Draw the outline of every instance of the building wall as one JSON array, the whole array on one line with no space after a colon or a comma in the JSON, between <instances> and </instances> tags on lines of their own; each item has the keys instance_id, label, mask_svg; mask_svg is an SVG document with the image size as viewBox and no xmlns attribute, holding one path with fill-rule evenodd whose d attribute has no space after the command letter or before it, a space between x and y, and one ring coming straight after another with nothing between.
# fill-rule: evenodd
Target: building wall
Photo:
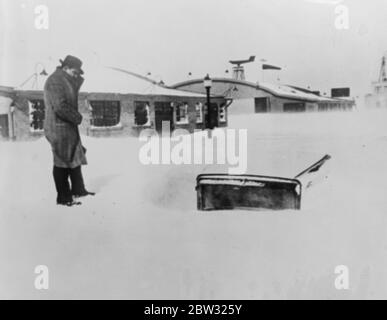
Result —
<instances>
[{"instance_id":1,"label":"building wall","mask_svg":"<svg viewBox=\"0 0 387 320\"><path fill-rule=\"evenodd\" d=\"M313 112L318 111L318 103L306 102L299 100L292 100L274 97L275 96L269 96L270 101L269 106L268 112L275 113L279 113L284 112L284 103L305 103L305 107L307 112ZM237 99L233 100L233 103L229 110L229 114L233 115L248 114L255 113L255 98L245 98L241 99Z\"/></svg>"},{"instance_id":2,"label":"building wall","mask_svg":"<svg viewBox=\"0 0 387 320\"><path fill-rule=\"evenodd\" d=\"M259 88L254 86L234 83L215 81L211 89L211 94L216 95L221 95L233 99L233 103L230 107L229 114L242 114L255 113L255 98L269 98L270 102L270 106L268 112L276 113L285 111L283 107L284 103L306 103L306 107L307 111L317 111L318 108L316 103L307 103L302 100L284 98L275 96L272 94ZM204 93L205 91L202 83L192 83L178 88L182 90L199 93Z\"/></svg>"},{"instance_id":3,"label":"building wall","mask_svg":"<svg viewBox=\"0 0 387 320\"><path fill-rule=\"evenodd\" d=\"M9 116L10 106L12 101L13 100L7 97L1 96L0 97L0 139L4 138L8 138L10 136L9 127Z\"/></svg>"},{"instance_id":4,"label":"building wall","mask_svg":"<svg viewBox=\"0 0 387 320\"><path fill-rule=\"evenodd\" d=\"M83 120L80 126L80 130L82 134L98 137L129 136L138 136L141 131L146 128L155 129L155 102L184 103L188 103L188 124L176 124L174 129L185 129L192 132L196 129L203 129L205 125L196 123L196 103L202 103L204 107L207 98L201 97L188 97L148 95L105 93L80 93L79 98L79 110L83 117ZM39 91L15 91L13 98L15 105L15 134L18 140L22 140L38 138L42 136L44 132L33 132L30 128L29 100L43 100L43 92ZM91 126L91 120L92 116L89 101L97 101L95 100L120 101L120 122L121 126L113 127L95 127ZM150 106L150 127L138 126L135 125L135 116L134 114L136 101L141 101L148 102ZM226 103L226 100L222 98L216 98L211 101L220 105ZM227 121L223 123L219 123L220 128L227 126Z\"/></svg>"},{"instance_id":5,"label":"building wall","mask_svg":"<svg viewBox=\"0 0 387 320\"><path fill-rule=\"evenodd\" d=\"M14 95L14 103L15 107L14 118L14 130L15 136L18 140L35 139L40 138L42 134L38 132L33 132L31 129L30 122L29 107L28 100L39 100L43 99L43 93L38 91L16 91Z\"/></svg>"},{"instance_id":6,"label":"building wall","mask_svg":"<svg viewBox=\"0 0 387 320\"><path fill-rule=\"evenodd\" d=\"M6 139L10 137L12 133L11 134L10 119L11 121L10 112L10 107L13 101L12 88L0 86L0 139Z\"/></svg>"},{"instance_id":7,"label":"building wall","mask_svg":"<svg viewBox=\"0 0 387 320\"><path fill-rule=\"evenodd\" d=\"M226 82L214 81L211 90L211 95L218 96L223 96L227 98L231 98L235 100L242 99L252 98L257 97L267 97L271 95L263 90L258 90L256 87L252 86L230 83ZM196 93L205 94L206 91L202 83L191 83L178 88L179 90L183 90Z\"/></svg>"},{"instance_id":8,"label":"building wall","mask_svg":"<svg viewBox=\"0 0 387 320\"><path fill-rule=\"evenodd\" d=\"M288 99L271 96L270 99L271 108L271 112L275 113L279 113L284 112L284 104L296 103L300 103L305 104L305 111L308 112L313 112L318 111L318 103L312 102L307 102L302 100Z\"/></svg>"},{"instance_id":9,"label":"building wall","mask_svg":"<svg viewBox=\"0 0 387 320\"><path fill-rule=\"evenodd\" d=\"M218 79L213 81L213 84L211 90L211 94L224 96L233 99L233 103L229 109L230 114L244 114L255 113L255 98L269 98L270 104L268 112L276 113L280 112L284 112L284 104L291 103L305 103L305 112L314 112L326 110L352 110L355 104L354 101L347 100L333 99L322 102L316 100L316 102L295 98L291 99L275 95L250 83L242 84L244 83L233 82ZM177 89L203 94L205 90L202 82L188 82L176 86Z\"/></svg>"},{"instance_id":10,"label":"building wall","mask_svg":"<svg viewBox=\"0 0 387 320\"><path fill-rule=\"evenodd\" d=\"M237 99L233 100L232 106L229 109L229 114L231 115L250 114L255 112L255 99L253 98L244 98L242 99Z\"/></svg>"}]
</instances>

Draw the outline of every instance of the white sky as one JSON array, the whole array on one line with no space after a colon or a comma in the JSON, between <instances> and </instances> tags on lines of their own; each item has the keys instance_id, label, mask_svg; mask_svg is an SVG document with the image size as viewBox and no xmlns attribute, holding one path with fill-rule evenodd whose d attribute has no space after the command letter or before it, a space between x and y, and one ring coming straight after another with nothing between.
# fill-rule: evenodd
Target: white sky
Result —
<instances>
[{"instance_id":1,"label":"white sky","mask_svg":"<svg viewBox=\"0 0 387 320\"><path fill-rule=\"evenodd\" d=\"M117 66L145 75L149 71L156 80L162 79L168 84L186 80L190 71L194 78L204 77L207 72L212 76L225 76L224 70L232 68L227 62L231 59L242 59L256 54L258 60L265 58L268 63L276 64L284 68L282 72L272 71L265 72L265 81L275 82L279 76L282 83L302 86L324 91L336 86L351 86L354 95L363 95L370 90L370 82L377 79L381 57L387 50L387 0L345 0L341 2L350 9L350 30L339 30L335 28L335 5L320 0L129 0L0 0L2 4L0 13L1 69L0 85L19 85L33 73L37 62L42 62L51 73L59 60L69 54L78 55L84 62L86 81L99 81L86 76L88 72L100 64ZM34 25L34 9L40 3L49 7L49 30L37 30ZM259 61L246 66L247 79L254 82L262 79Z\"/></svg>"}]
</instances>

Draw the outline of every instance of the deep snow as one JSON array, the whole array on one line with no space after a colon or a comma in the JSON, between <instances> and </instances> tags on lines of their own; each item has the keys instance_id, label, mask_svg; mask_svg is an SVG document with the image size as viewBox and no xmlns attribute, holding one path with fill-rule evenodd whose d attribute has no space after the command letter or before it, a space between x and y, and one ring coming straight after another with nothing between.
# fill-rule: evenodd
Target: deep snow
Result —
<instances>
[{"instance_id":1,"label":"deep snow","mask_svg":"<svg viewBox=\"0 0 387 320\"><path fill-rule=\"evenodd\" d=\"M44 138L34 142L0 142L0 298L57 299L62 298L197 299L320 298L325 299L370 298L387 298L387 111L373 112L289 114L237 116L230 118L230 127L248 129L248 173L292 177L325 154L330 154L329 173L304 196L301 211L270 212L253 211L206 213L196 211L195 177L198 173L212 171L209 166L144 166L138 162L138 150L142 144L135 138L82 138L88 149L89 166L83 169L89 190L98 192L96 197L83 200L83 205L75 208L56 207L51 170L51 152ZM34 267L45 264L50 270L50 288L47 292L34 289ZM350 290L336 291L334 268L339 265L348 265L350 273Z\"/></svg>"}]
</instances>

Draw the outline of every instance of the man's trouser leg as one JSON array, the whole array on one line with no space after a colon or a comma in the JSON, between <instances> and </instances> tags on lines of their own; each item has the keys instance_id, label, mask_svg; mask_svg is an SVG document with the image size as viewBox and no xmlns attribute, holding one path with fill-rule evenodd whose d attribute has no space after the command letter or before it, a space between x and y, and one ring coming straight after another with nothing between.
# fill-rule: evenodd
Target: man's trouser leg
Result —
<instances>
[{"instance_id":1,"label":"man's trouser leg","mask_svg":"<svg viewBox=\"0 0 387 320\"><path fill-rule=\"evenodd\" d=\"M63 204L72 201L72 197L70 188L69 179L69 169L65 168L61 168L54 166L53 170L53 174L56 188L57 192L57 203Z\"/></svg>"},{"instance_id":2,"label":"man's trouser leg","mask_svg":"<svg viewBox=\"0 0 387 320\"><path fill-rule=\"evenodd\" d=\"M73 169L69 169L69 173L71 182L71 191L72 195L83 195L87 192L85 188L84 182L81 169L81 166L80 166Z\"/></svg>"}]
</instances>

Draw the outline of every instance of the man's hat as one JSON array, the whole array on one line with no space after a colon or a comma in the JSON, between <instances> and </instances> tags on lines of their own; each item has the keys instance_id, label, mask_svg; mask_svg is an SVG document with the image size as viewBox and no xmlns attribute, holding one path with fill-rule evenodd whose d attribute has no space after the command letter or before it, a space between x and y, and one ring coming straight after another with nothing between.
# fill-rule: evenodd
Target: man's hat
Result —
<instances>
[{"instance_id":1,"label":"man's hat","mask_svg":"<svg viewBox=\"0 0 387 320\"><path fill-rule=\"evenodd\" d=\"M74 56L68 55L64 60L60 60L62 67L64 66L68 66L69 68L73 68L78 70L80 74L84 74L84 71L81 69L82 65L82 61L78 58Z\"/></svg>"}]
</instances>

